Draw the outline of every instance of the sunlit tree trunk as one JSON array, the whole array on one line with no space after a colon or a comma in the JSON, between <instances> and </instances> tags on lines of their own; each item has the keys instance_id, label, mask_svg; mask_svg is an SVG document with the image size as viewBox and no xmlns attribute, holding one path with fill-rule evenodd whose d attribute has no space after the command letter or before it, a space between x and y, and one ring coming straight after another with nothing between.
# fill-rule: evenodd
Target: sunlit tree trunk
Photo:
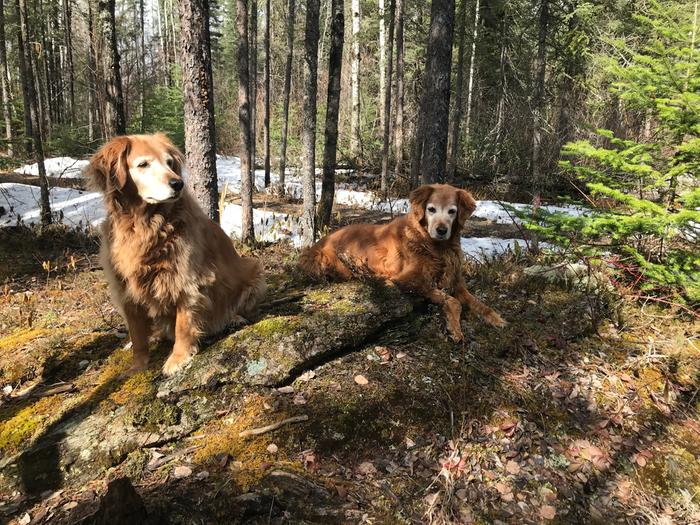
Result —
<instances>
[{"instance_id":1,"label":"sunlit tree trunk","mask_svg":"<svg viewBox=\"0 0 700 525\"><path fill-rule=\"evenodd\" d=\"M329 58L329 72L327 96L327 107L325 123L325 139L323 157L323 167L322 190L318 213L320 230L330 227L335 185L335 172L337 156L338 126L341 86L342 59L344 42L344 0L332 0L331 9L332 13Z\"/></svg>"},{"instance_id":2,"label":"sunlit tree trunk","mask_svg":"<svg viewBox=\"0 0 700 525\"><path fill-rule=\"evenodd\" d=\"M466 12L467 0L462 0L460 6L459 14L458 53L456 69L455 92L455 103L454 110L451 121L451 132L450 139L451 151L448 158L447 171L447 181L453 181L455 177L456 167L459 159L460 141L460 132L462 116L462 101L464 56L466 25ZM478 6L479 0L476 1Z\"/></svg>"},{"instance_id":3,"label":"sunlit tree trunk","mask_svg":"<svg viewBox=\"0 0 700 525\"><path fill-rule=\"evenodd\" d=\"M68 72L68 96L69 106L68 110L69 116L69 124L73 125L75 122L75 89L72 41L72 9L71 0L63 0L63 13L64 35L64 41L66 49L66 61Z\"/></svg>"},{"instance_id":4,"label":"sunlit tree trunk","mask_svg":"<svg viewBox=\"0 0 700 525\"><path fill-rule=\"evenodd\" d=\"M379 22L379 86L378 107L383 108L385 96L386 74L386 23L385 0L378 0ZM380 108L380 130L384 131L384 113Z\"/></svg>"},{"instance_id":5,"label":"sunlit tree trunk","mask_svg":"<svg viewBox=\"0 0 700 525\"><path fill-rule=\"evenodd\" d=\"M141 133L143 133L145 129L145 91L146 87L145 78L146 71L145 56L146 52L145 43L145 34L146 30L144 16L144 0L139 0L140 45L139 46L139 128Z\"/></svg>"},{"instance_id":6,"label":"sunlit tree trunk","mask_svg":"<svg viewBox=\"0 0 700 525\"><path fill-rule=\"evenodd\" d=\"M250 129L251 125L250 117L249 80L248 17L248 9L247 0L237 0L237 34L238 38L237 59L239 116L240 139L241 145L240 159L242 223L241 228L241 239L247 243L254 242L253 207L253 184L250 167L251 159Z\"/></svg>"},{"instance_id":7,"label":"sunlit tree trunk","mask_svg":"<svg viewBox=\"0 0 700 525\"><path fill-rule=\"evenodd\" d=\"M351 126L350 149L351 155L356 158L359 154L360 146L360 87L359 83L360 55L360 45L359 41L360 25L360 0L352 0L351 6L352 22L352 49L351 72Z\"/></svg>"},{"instance_id":8,"label":"sunlit tree trunk","mask_svg":"<svg viewBox=\"0 0 700 525\"><path fill-rule=\"evenodd\" d=\"M398 176L402 174L404 167L404 105L404 23L405 0L396 0L396 108L396 115L394 132L396 165L395 171Z\"/></svg>"},{"instance_id":9,"label":"sunlit tree trunk","mask_svg":"<svg viewBox=\"0 0 700 525\"><path fill-rule=\"evenodd\" d=\"M250 99L250 118L251 122L250 126L251 140L251 167L253 182L255 179L257 140L256 128L257 124L257 74L258 38L257 31L258 25L257 0L251 0L249 40L249 53L250 57L249 66L249 75L250 89L249 93ZM253 184L253 192L255 188Z\"/></svg>"},{"instance_id":10,"label":"sunlit tree trunk","mask_svg":"<svg viewBox=\"0 0 700 525\"><path fill-rule=\"evenodd\" d=\"M120 64L120 58L118 50L115 23L115 0L98 0L98 18L100 22L100 29L104 45L102 58L106 100L105 117L108 135L121 135L126 133L126 126Z\"/></svg>"},{"instance_id":11,"label":"sunlit tree trunk","mask_svg":"<svg viewBox=\"0 0 700 525\"><path fill-rule=\"evenodd\" d=\"M264 38L265 58L264 81L264 168L265 172L264 179L264 184L266 188L270 185L270 64L271 57L270 48L270 28L271 6L270 0L265 0L265 21Z\"/></svg>"},{"instance_id":12,"label":"sunlit tree trunk","mask_svg":"<svg viewBox=\"0 0 700 525\"><path fill-rule=\"evenodd\" d=\"M7 142L6 153L9 157L13 155L13 151L12 116L12 111L10 90L9 69L9 65L7 59L7 54L5 28L4 5L4 0L0 0L0 84L2 99L3 111L3 115L5 126L5 138Z\"/></svg>"},{"instance_id":13,"label":"sunlit tree trunk","mask_svg":"<svg viewBox=\"0 0 700 525\"><path fill-rule=\"evenodd\" d=\"M18 57L20 78L20 82L22 87L23 107L24 141L26 154L31 154L33 151L33 125L31 113L31 102L29 94L29 84L34 84L33 73L29 76L29 70L26 58L26 53L25 40L22 30L17 30L18 46ZM20 5L19 0L15 0L16 4L16 18L20 20Z\"/></svg>"},{"instance_id":14,"label":"sunlit tree trunk","mask_svg":"<svg viewBox=\"0 0 700 525\"><path fill-rule=\"evenodd\" d=\"M320 4L319 0L307 0L306 9L305 40L305 53L304 60L305 68L302 141L303 147L303 210L300 224L302 246L312 245L316 238L315 195L315 150L316 128L317 90L317 76L319 29L319 16Z\"/></svg>"},{"instance_id":15,"label":"sunlit tree trunk","mask_svg":"<svg viewBox=\"0 0 700 525\"><path fill-rule=\"evenodd\" d=\"M382 172L381 173L380 190L384 199L387 199L388 187L389 153L389 149L391 134L391 102L392 86L393 64L393 51L395 4L395 0L390 0L389 15L390 24L388 37L389 41L388 58L386 67L384 99L382 112L383 116Z\"/></svg>"}]
</instances>

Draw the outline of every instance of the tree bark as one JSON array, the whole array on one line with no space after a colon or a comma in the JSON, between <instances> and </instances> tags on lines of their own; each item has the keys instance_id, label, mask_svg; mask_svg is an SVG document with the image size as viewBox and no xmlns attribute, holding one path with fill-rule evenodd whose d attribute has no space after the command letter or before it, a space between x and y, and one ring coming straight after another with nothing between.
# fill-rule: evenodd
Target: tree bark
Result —
<instances>
[{"instance_id":1,"label":"tree bark","mask_svg":"<svg viewBox=\"0 0 700 525\"><path fill-rule=\"evenodd\" d=\"M533 132L532 136L531 181L534 195L539 195L542 188L541 144L542 138L541 122L543 117L542 112L542 108L544 97L546 66L546 49L549 19L549 0L541 0L539 13L537 51L535 65L535 83L533 92L532 105L533 110L532 121Z\"/></svg>"},{"instance_id":2,"label":"tree bark","mask_svg":"<svg viewBox=\"0 0 700 525\"><path fill-rule=\"evenodd\" d=\"M393 47L395 16L395 0L390 0L389 15L390 22L388 39L389 41L388 58L386 70L385 87L382 115L383 113L383 134L382 157L382 166L380 188L383 198L386 199L388 195L388 178L389 156L389 149L391 133L391 102L392 86L393 64Z\"/></svg>"},{"instance_id":3,"label":"tree bark","mask_svg":"<svg viewBox=\"0 0 700 525\"><path fill-rule=\"evenodd\" d=\"M352 55L351 78L351 127L350 150L351 154L355 159L359 154L361 141L360 136L360 89L359 80L360 58L360 45L359 41L360 25L360 0L352 0L351 6L352 16Z\"/></svg>"},{"instance_id":4,"label":"tree bark","mask_svg":"<svg viewBox=\"0 0 700 525\"><path fill-rule=\"evenodd\" d=\"M303 161L303 211L300 223L301 231L301 241L303 246L310 246L316 239L315 194L315 163L317 76L319 29L319 22L320 0L307 0L306 11L305 38L305 87L303 109L303 125L302 140L304 156Z\"/></svg>"},{"instance_id":5,"label":"tree bark","mask_svg":"<svg viewBox=\"0 0 700 525\"><path fill-rule=\"evenodd\" d=\"M238 38L237 61L238 83L239 122L241 149L240 156L242 222L241 227L241 238L243 242L249 243L254 242L253 207L253 184L250 167L251 157L250 109L249 90L249 79L248 18L248 5L247 0L237 0L237 34Z\"/></svg>"},{"instance_id":6,"label":"tree bark","mask_svg":"<svg viewBox=\"0 0 700 525\"><path fill-rule=\"evenodd\" d=\"M465 126L465 132L467 137L470 137L471 128L472 104L475 72L476 48L478 37L478 33L480 17L480 4L479 0L476 0L473 31L470 58L470 67L468 88L467 101L467 112Z\"/></svg>"},{"instance_id":7,"label":"tree bark","mask_svg":"<svg viewBox=\"0 0 700 525\"><path fill-rule=\"evenodd\" d=\"M289 0L288 4L287 27L287 49L285 71L283 100L284 98L282 127L281 134L280 159L279 166L279 186L278 190L281 196L285 194L285 187L286 155L288 130L289 108L291 85L291 78L293 62L294 36L295 12L295 0Z\"/></svg>"},{"instance_id":8,"label":"tree bark","mask_svg":"<svg viewBox=\"0 0 700 525\"><path fill-rule=\"evenodd\" d=\"M142 134L145 130L145 88L146 90L145 75L146 68L145 61L145 55L146 51L145 44L145 35L146 29L145 25L144 0L139 0L139 14L140 32L139 55L139 129Z\"/></svg>"},{"instance_id":9,"label":"tree bark","mask_svg":"<svg viewBox=\"0 0 700 525\"><path fill-rule=\"evenodd\" d=\"M88 0L87 4L88 8L87 20L88 28L88 47L87 52L88 84L88 106L87 110L88 114L88 138L89 142L95 141L95 126L99 121L99 117L97 114L97 86L96 63L94 24L93 10L92 9L93 0Z\"/></svg>"},{"instance_id":10,"label":"tree bark","mask_svg":"<svg viewBox=\"0 0 700 525\"><path fill-rule=\"evenodd\" d=\"M404 169L404 153L403 149L404 137L404 24L405 0L397 0L396 9L396 115L394 132L395 146L395 155L396 161L395 172L399 177Z\"/></svg>"},{"instance_id":11,"label":"tree bark","mask_svg":"<svg viewBox=\"0 0 700 525\"><path fill-rule=\"evenodd\" d=\"M126 133L126 124L120 64L120 58L118 50L115 23L115 0L98 0L98 17L100 24L101 35L104 43L104 47L102 59L104 80L104 91L106 99L105 118L108 135L122 135Z\"/></svg>"},{"instance_id":12,"label":"tree bark","mask_svg":"<svg viewBox=\"0 0 700 525\"><path fill-rule=\"evenodd\" d=\"M257 67L258 41L257 28L258 24L257 9L257 0L251 0L251 9L249 39L249 48L250 58L249 65L250 71L249 75L250 89L250 113L251 125L250 129L251 137L251 169L253 181L255 180L257 137L256 131L257 121ZM253 184L253 192L255 188Z\"/></svg>"},{"instance_id":13,"label":"tree bark","mask_svg":"<svg viewBox=\"0 0 700 525\"><path fill-rule=\"evenodd\" d=\"M265 58L264 81L264 168L265 172L264 179L264 184L266 188L270 185L270 68L271 64L270 41L270 28L271 6L270 0L265 0L265 19L264 38Z\"/></svg>"},{"instance_id":14,"label":"tree bark","mask_svg":"<svg viewBox=\"0 0 700 525\"><path fill-rule=\"evenodd\" d=\"M464 57L466 28L466 8L467 4L466 0L462 0L460 7L459 16L460 29L458 39L458 45L457 72L455 84L455 104L454 111L451 123L451 135L450 139L451 149L447 167L447 181L454 181L460 150L460 132L462 116L462 102L463 80ZM478 10L479 0L475 0L477 5L475 12L475 29L478 18Z\"/></svg>"},{"instance_id":15,"label":"tree bark","mask_svg":"<svg viewBox=\"0 0 700 525\"><path fill-rule=\"evenodd\" d=\"M3 116L5 125L6 153L9 157L13 155L12 111L10 91L9 66L7 59L4 8L4 0L0 0L0 85L2 94Z\"/></svg>"},{"instance_id":16,"label":"tree bark","mask_svg":"<svg viewBox=\"0 0 700 525\"><path fill-rule=\"evenodd\" d=\"M69 106L68 110L69 118L69 124L72 126L75 122L75 92L74 71L72 41L72 11L71 0L63 0L64 41L66 48L66 60L68 72L68 98Z\"/></svg>"},{"instance_id":17,"label":"tree bark","mask_svg":"<svg viewBox=\"0 0 700 525\"><path fill-rule=\"evenodd\" d=\"M385 116L382 110L385 98L386 72L386 67L387 63L386 58L386 23L385 0L378 0L379 22L379 87L378 106L380 109L380 130L384 131L384 120Z\"/></svg>"},{"instance_id":18,"label":"tree bark","mask_svg":"<svg viewBox=\"0 0 700 525\"><path fill-rule=\"evenodd\" d=\"M23 107L24 140L26 154L31 155L33 151L33 125L31 113L31 107L32 103L29 94L29 83L34 87L33 73L29 76L29 69L26 60L26 54L25 39L21 28L17 31L18 45L18 57L20 78L20 82L22 87ZM15 0L16 4L16 16L17 20L21 20L21 10L19 0Z\"/></svg>"},{"instance_id":19,"label":"tree bark","mask_svg":"<svg viewBox=\"0 0 700 525\"><path fill-rule=\"evenodd\" d=\"M210 38L209 17L209 0L179 0L179 11L182 28L180 32L182 53L180 59L183 81L185 145L189 177L188 184L204 211L215 222L219 222L218 195L216 161L216 144Z\"/></svg>"},{"instance_id":20,"label":"tree bark","mask_svg":"<svg viewBox=\"0 0 700 525\"><path fill-rule=\"evenodd\" d=\"M344 0L332 0L331 8L332 12L331 31L329 57L329 64L326 119L325 120L325 138L323 158L323 169L322 188L318 214L320 230L330 227L335 185L335 172L337 157L338 127L341 85L342 62L344 42Z\"/></svg>"},{"instance_id":21,"label":"tree bark","mask_svg":"<svg viewBox=\"0 0 700 525\"><path fill-rule=\"evenodd\" d=\"M449 123L450 89L451 63L454 19L454 0L432 0L431 19L427 51L426 69L424 76L422 112L423 116L418 122L423 124L417 136L423 140L421 166L421 174L424 183L431 183L443 180L446 167L447 147L447 135Z\"/></svg>"},{"instance_id":22,"label":"tree bark","mask_svg":"<svg viewBox=\"0 0 700 525\"><path fill-rule=\"evenodd\" d=\"M38 110L37 95L33 80L33 60L31 50L29 46L28 14L25 0L17 0L17 8L20 26L20 32L22 36L23 47L19 49L19 53L24 56L24 65L26 69L23 76L25 82L23 89L27 94L30 110L32 135L36 160L38 167L40 190L41 227L49 225L52 221L49 196L49 188L45 170L43 144L41 133L41 127L38 121Z\"/></svg>"}]
</instances>

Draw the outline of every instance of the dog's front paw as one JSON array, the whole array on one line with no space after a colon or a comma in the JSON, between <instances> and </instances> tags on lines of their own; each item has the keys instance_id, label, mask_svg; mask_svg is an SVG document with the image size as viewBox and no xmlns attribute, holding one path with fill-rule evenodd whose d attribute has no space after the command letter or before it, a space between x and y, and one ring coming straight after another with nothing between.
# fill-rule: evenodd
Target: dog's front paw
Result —
<instances>
[{"instance_id":1,"label":"dog's front paw","mask_svg":"<svg viewBox=\"0 0 700 525\"><path fill-rule=\"evenodd\" d=\"M450 336L451 340L455 343L461 343L464 341L464 337L462 331L461 333L461 329L456 331L450 331Z\"/></svg>"},{"instance_id":2,"label":"dog's front paw","mask_svg":"<svg viewBox=\"0 0 700 525\"><path fill-rule=\"evenodd\" d=\"M171 376L181 370L191 361L196 349L191 349L188 351L178 351L174 350L163 365L162 371L165 376Z\"/></svg>"},{"instance_id":3,"label":"dog's front paw","mask_svg":"<svg viewBox=\"0 0 700 525\"><path fill-rule=\"evenodd\" d=\"M502 328L508 325L508 322L503 319L497 312L492 310L488 314L484 316L484 320L490 325L495 327Z\"/></svg>"}]
</instances>

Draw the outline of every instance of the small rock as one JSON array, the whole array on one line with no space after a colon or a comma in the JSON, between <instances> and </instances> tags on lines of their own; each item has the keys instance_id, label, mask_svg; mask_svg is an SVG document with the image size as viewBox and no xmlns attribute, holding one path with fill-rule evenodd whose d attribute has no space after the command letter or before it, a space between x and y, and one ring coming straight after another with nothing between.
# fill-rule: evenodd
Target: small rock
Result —
<instances>
[{"instance_id":1,"label":"small rock","mask_svg":"<svg viewBox=\"0 0 700 525\"><path fill-rule=\"evenodd\" d=\"M369 382L367 378L365 376L361 375L357 375L354 377L354 381L359 385L361 385L363 386L368 384Z\"/></svg>"},{"instance_id":2,"label":"small rock","mask_svg":"<svg viewBox=\"0 0 700 525\"><path fill-rule=\"evenodd\" d=\"M377 473L377 469L371 462L367 461L360 464L356 469L358 474L365 475L373 475Z\"/></svg>"},{"instance_id":3,"label":"small rock","mask_svg":"<svg viewBox=\"0 0 700 525\"><path fill-rule=\"evenodd\" d=\"M180 479L182 478L189 477L192 473L192 469L186 466L180 465L182 466L175 467L173 474L176 479Z\"/></svg>"},{"instance_id":4,"label":"small rock","mask_svg":"<svg viewBox=\"0 0 700 525\"><path fill-rule=\"evenodd\" d=\"M555 507L548 505L543 505L540 509L540 517L541 517L546 520L553 520L556 514L556 510Z\"/></svg>"},{"instance_id":5,"label":"small rock","mask_svg":"<svg viewBox=\"0 0 700 525\"><path fill-rule=\"evenodd\" d=\"M293 404L298 405L305 405L307 402L303 394L299 393L300 394L295 395L293 399Z\"/></svg>"},{"instance_id":6,"label":"small rock","mask_svg":"<svg viewBox=\"0 0 700 525\"><path fill-rule=\"evenodd\" d=\"M290 394L295 392L294 387L290 385L291 386L284 386L277 389L277 392L283 394Z\"/></svg>"},{"instance_id":7,"label":"small rock","mask_svg":"<svg viewBox=\"0 0 700 525\"><path fill-rule=\"evenodd\" d=\"M205 470L200 472L199 472L195 475L196 479L201 481L202 480L207 479L209 476L209 472Z\"/></svg>"},{"instance_id":8,"label":"small rock","mask_svg":"<svg viewBox=\"0 0 700 525\"><path fill-rule=\"evenodd\" d=\"M407 355L406 353L402 352L398 352L396 355L396 359L402 359L406 357Z\"/></svg>"},{"instance_id":9,"label":"small rock","mask_svg":"<svg viewBox=\"0 0 700 525\"><path fill-rule=\"evenodd\" d=\"M306 382L316 377L316 375L314 371L309 370L309 371L304 372L300 377L299 375L299 380L302 381Z\"/></svg>"},{"instance_id":10,"label":"small rock","mask_svg":"<svg viewBox=\"0 0 700 525\"><path fill-rule=\"evenodd\" d=\"M4 395L8 395L13 391L13 387L11 385L7 385L3 387L2 391Z\"/></svg>"},{"instance_id":11,"label":"small rock","mask_svg":"<svg viewBox=\"0 0 700 525\"><path fill-rule=\"evenodd\" d=\"M278 451L278 447L276 444L272 443L265 449L270 453L272 454L276 454Z\"/></svg>"}]
</instances>

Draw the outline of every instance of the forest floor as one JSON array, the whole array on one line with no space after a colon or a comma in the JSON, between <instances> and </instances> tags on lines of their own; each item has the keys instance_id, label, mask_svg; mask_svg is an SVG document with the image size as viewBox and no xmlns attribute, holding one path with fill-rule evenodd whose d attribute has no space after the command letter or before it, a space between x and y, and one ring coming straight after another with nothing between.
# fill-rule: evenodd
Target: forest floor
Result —
<instances>
[{"instance_id":1,"label":"forest floor","mask_svg":"<svg viewBox=\"0 0 700 525\"><path fill-rule=\"evenodd\" d=\"M465 263L468 287L511 322L504 330L491 328L469 313L463 316L464 344L448 340L441 311L425 302L371 282L345 284L311 283L295 271L297 251L282 243L241 250L264 261L270 292L255 323L205 343L189 368L171 380L158 372L170 348L155 344L150 370L127 378L126 328L110 303L103 274L96 259L97 239L56 227L41 234L25 227L0 228L0 515L5 523L91 523L113 480L127 475L146 506L150 523L660 523L700 523L700 323L679 311L622 299L598 281L542 269L560 264L550 256L510 255L481 264ZM341 211L341 221L385 218L348 209ZM244 438L240 432L291 419L280 428ZM122 509L138 510L139 499L120 501Z\"/></svg>"}]
</instances>

